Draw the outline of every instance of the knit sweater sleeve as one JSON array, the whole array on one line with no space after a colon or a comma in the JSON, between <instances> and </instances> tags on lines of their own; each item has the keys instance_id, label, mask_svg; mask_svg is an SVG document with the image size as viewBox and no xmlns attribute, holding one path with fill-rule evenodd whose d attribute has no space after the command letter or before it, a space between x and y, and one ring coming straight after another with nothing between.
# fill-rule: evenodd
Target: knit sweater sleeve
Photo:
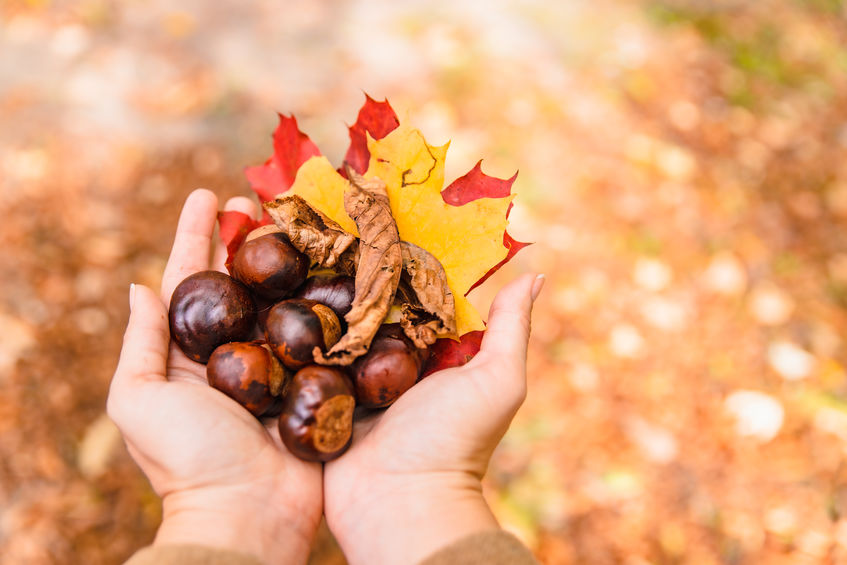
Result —
<instances>
[{"instance_id":1,"label":"knit sweater sleeve","mask_svg":"<svg viewBox=\"0 0 847 565\"><path fill-rule=\"evenodd\" d=\"M437 551L418 565L539 565L531 553L515 536L501 530L492 530L471 535L457 541ZM189 545L162 545L143 548L133 555L124 565L263 565L261 561L249 554L218 548Z\"/></svg>"},{"instance_id":2,"label":"knit sweater sleeve","mask_svg":"<svg viewBox=\"0 0 847 565\"><path fill-rule=\"evenodd\" d=\"M491 530L470 535L455 542L439 550L418 565L538 565L537 561L527 547L511 534L502 530Z\"/></svg>"},{"instance_id":3,"label":"knit sweater sleeve","mask_svg":"<svg viewBox=\"0 0 847 565\"><path fill-rule=\"evenodd\" d=\"M148 546L135 553L124 565L264 565L259 559L249 554L220 548L202 546L174 544L168 545Z\"/></svg>"}]
</instances>

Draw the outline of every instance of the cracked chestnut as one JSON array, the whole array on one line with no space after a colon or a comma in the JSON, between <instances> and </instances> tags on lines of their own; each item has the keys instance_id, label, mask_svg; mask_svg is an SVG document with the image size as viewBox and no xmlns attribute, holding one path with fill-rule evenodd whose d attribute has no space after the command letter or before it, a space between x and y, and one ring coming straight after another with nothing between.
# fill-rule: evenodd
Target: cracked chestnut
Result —
<instances>
[{"instance_id":1,"label":"cracked chestnut","mask_svg":"<svg viewBox=\"0 0 847 565\"><path fill-rule=\"evenodd\" d=\"M259 342L234 342L222 345L215 349L209 359L207 366L207 378L210 385L236 401L256 417L273 415L281 409L282 396L292 375L278 362L267 346Z\"/></svg>"},{"instance_id":2,"label":"cracked chestnut","mask_svg":"<svg viewBox=\"0 0 847 565\"><path fill-rule=\"evenodd\" d=\"M343 317L351 310L355 292L355 278L344 275L316 275L311 277L295 292L294 297L314 300L331 308L339 319L343 329L346 325Z\"/></svg>"},{"instance_id":3,"label":"cracked chestnut","mask_svg":"<svg viewBox=\"0 0 847 565\"><path fill-rule=\"evenodd\" d=\"M428 356L428 349L417 349L409 338L408 340L399 324L385 324L380 327L372 342L368 353L354 361L351 367L351 371L358 404L366 408L382 408L391 404L418 381Z\"/></svg>"},{"instance_id":4,"label":"cracked chestnut","mask_svg":"<svg viewBox=\"0 0 847 565\"><path fill-rule=\"evenodd\" d=\"M233 257L230 268L233 277L247 286L255 293L269 300L276 301L288 295L305 281L308 274L310 263L306 255L301 253L291 245L287 237L281 233L269 233L244 242Z\"/></svg>"},{"instance_id":5,"label":"cracked chestnut","mask_svg":"<svg viewBox=\"0 0 847 565\"><path fill-rule=\"evenodd\" d=\"M353 389L346 374L340 368L315 365L309 365L296 373L284 398L282 410L278 425L282 441L291 453L303 460L321 462L332 460L342 454L351 443L355 402Z\"/></svg>"},{"instance_id":6,"label":"cracked chestnut","mask_svg":"<svg viewBox=\"0 0 847 565\"><path fill-rule=\"evenodd\" d=\"M288 368L296 370L314 362L314 351L316 347L325 352L339 340L341 335L341 327L337 317L331 308L314 300L298 299L289 299L278 303L271 308L265 321L265 334L266 340L279 360Z\"/></svg>"},{"instance_id":7,"label":"cracked chestnut","mask_svg":"<svg viewBox=\"0 0 847 565\"><path fill-rule=\"evenodd\" d=\"M216 271L203 271L190 275L177 286L172 295L169 308L169 323L171 336L183 352L191 359L205 364L214 350L220 345L233 341L242 341L248 339L256 322L256 311L254 302L247 288L226 274Z\"/></svg>"}]
</instances>

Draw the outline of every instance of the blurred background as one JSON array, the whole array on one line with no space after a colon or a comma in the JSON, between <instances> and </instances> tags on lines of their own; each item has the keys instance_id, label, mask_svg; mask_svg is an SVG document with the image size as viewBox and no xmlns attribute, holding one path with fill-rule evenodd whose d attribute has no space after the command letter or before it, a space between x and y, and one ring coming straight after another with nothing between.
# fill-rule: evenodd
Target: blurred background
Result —
<instances>
[{"instance_id":1,"label":"blurred background","mask_svg":"<svg viewBox=\"0 0 847 565\"><path fill-rule=\"evenodd\" d=\"M250 193L241 169L268 157L277 112L291 113L332 162L339 163L365 92L389 102L437 145L451 139L447 181L466 173L480 157L487 174L507 178L519 169L510 233L520 240L537 242L471 296L484 311L497 288L518 272L538 269L549 277L534 318L528 399L491 463L485 493L502 524L526 542L544 564L722 564L847 563L847 9L841 0L724 1L608 0L463 2L378 0L290 2L184 2L7 0L0 2L0 433L0 563L117 564L151 540L160 518L160 505L103 410L126 319L129 282L158 286L182 201L194 187L208 187L223 198ZM312 564L345 563L328 533L321 530Z\"/></svg>"}]
</instances>

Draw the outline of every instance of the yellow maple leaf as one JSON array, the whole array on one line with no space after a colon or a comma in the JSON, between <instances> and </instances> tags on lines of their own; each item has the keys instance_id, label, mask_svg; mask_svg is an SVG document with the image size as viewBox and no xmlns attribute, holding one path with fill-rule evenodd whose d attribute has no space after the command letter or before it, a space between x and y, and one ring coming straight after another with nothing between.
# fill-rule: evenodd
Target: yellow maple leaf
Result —
<instances>
[{"instance_id":1,"label":"yellow maple leaf","mask_svg":"<svg viewBox=\"0 0 847 565\"><path fill-rule=\"evenodd\" d=\"M371 155L365 178L378 177L386 183L392 210L401 238L427 250L441 262L455 299L458 335L485 328L480 315L465 297L468 290L494 266L506 257L508 250L503 244L503 235L507 224L506 215L513 196L501 198L482 198L457 206L447 204L440 195L444 185L444 161L449 143L439 147L429 146L419 130L401 123L396 129L380 140L368 139L368 148ZM332 166L325 157L312 157L300 167L291 189L351 233L357 234L356 226L343 209L343 195L348 182Z\"/></svg>"}]
</instances>

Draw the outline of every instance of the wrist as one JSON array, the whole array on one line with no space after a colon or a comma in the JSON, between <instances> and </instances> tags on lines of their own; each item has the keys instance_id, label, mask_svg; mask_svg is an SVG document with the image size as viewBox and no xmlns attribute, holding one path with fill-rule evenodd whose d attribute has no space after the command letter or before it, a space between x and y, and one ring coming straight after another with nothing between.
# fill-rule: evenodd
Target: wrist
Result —
<instances>
[{"instance_id":1,"label":"wrist","mask_svg":"<svg viewBox=\"0 0 847 565\"><path fill-rule=\"evenodd\" d=\"M275 563L306 563L317 524L307 524L298 516L293 515L287 516L267 500L257 500L246 497L236 489L221 488L198 492L177 492L167 495L163 500L163 518L153 545L186 544L223 548L253 555L268 565Z\"/></svg>"},{"instance_id":2,"label":"wrist","mask_svg":"<svg viewBox=\"0 0 847 565\"><path fill-rule=\"evenodd\" d=\"M473 533L500 528L483 497L479 478L468 475L446 475L414 478L401 477L379 483L379 487L368 493L343 510L327 515L328 524L350 564L418 563L438 550Z\"/></svg>"}]
</instances>

